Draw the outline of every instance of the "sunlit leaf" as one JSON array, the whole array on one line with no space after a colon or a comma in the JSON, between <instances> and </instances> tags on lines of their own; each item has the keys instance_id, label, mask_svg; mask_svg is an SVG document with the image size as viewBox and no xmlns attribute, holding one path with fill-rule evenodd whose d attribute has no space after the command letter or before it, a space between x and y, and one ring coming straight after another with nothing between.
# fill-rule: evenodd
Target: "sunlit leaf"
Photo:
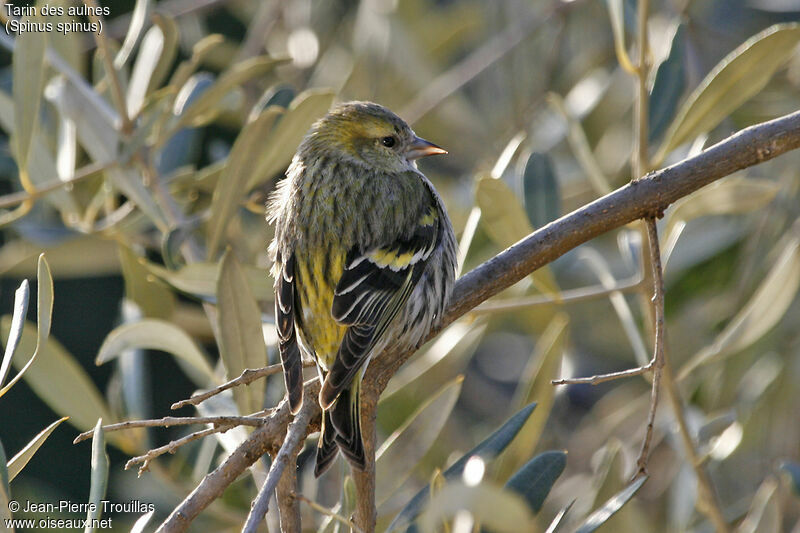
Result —
<instances>
[{"instance_id":1,"label":"sunlit leaf","mask_svg":"<svg viewBox=\"0 0 800 533\"><path fill-rule=\"evenodd\" d=\"M236 377L248 368L258 368L266 366L267 358L260 317L260 312L241 267L230 249L224 255L221 262L217 293L220 354L229 379ZM264 400L265 380L259 380L250 384L247 388L237 387L233 389L234 397L242 415L261 410Z\"/></svg>"},{"instance_id":2,"label":"sunlit leaf","mask_svg":"<svg viewBox=\"0 0 800 533\"><path fill-rule=\"evenodd\" d=\"M22 33L16 37L14 51L12 55L12 69L15 127L15 137L16 157L21 173L26 172L30 146L35 128L39 121L39 112L45 76L45 53L47 46L47 32L30 31ZM40 17L35 16L25 20L34 23L43 23ZM28 185L22 182L27 190Z\"/></svg>"},{"instance_id":3,"label":"sunlit leaf","mask_svg":"<svg viewBox=\"0 0 800 533\"><path fill-rule=\"evenodd\" d=\"M419 518L419 529L424 533L432 533L439 530L440 524L445 520L455 516L459 510L467 510L475 521L490 531L498 533L518 533L522 524L532 524L533 518L523 499L512 491L502 489L485 483L474 486L468 486L462 483L452 482L445 485L431 500L426 509Z\"/></svg>"},{"instance_id":4,"label":"sunlit leaf","mask_svg":"<svg viewBox=\"0 0 800 533\"><path fill-rule=\"evenodd\" d=\"M150 78L147 94L149 94L162 84L171 71L173 63L178 51L179 31L178 26L174 20L170 17L155 13L153 16L153 22L161 31L163 35L163 46L161 46L161 54ZM139 53L143 52L143 46Z\"/></svg>"},{"instance_id":5,"label":"sunlit leaf","mask_svg":"<svg viewBox=\"0 0 800 533\"><path fill-rule=\"evenodd\" d=\"M465 467L470 458L477 456L487 462L498 456L509 444L515 437L535 409L536 405L532 403L516 413L497 430L458 460L442 474L449 482L461 477ZM430 491L430 486L426 486L416 494L398 514L389 526L387 531L399 530L405 528L418 516L429 497Z\"/></svg>"},{"instance_id":6,"label":"sunlit leaf","mask_svg":"<svg viewBox=\"0 0 800 533\"><path fill-rule=\"evenodd\" d=\"M699 366L713 361L717 361L749 346L759 339L775 326L784 315L794 299L800 285L800 241L793 238L787 243L766 277L759 286L751 298L722 331L711 345L703 349L690 359L679 372L679 379L683 379Z\"/></svg>"},{"instance_id":7,"label":"sunlit leaf","mask_svg":"<svg viewBox=\"0 0 800 533\"><path fill-rule=\"evenodd\" d=\"M14 479L30 460L41 446L55 429L57 427L70 417L64 417L51 424L37 435L21 450L8 462L8 482Z\"/></svg>"},{"instance_id":8,"label":"sunlit leaf","mask_svg":"<svg viewBox=\"0 0 800 533\"><path fill-rule=\"evenodd\" d=\"M541 454L532 459L513 475L506 484L506 488L518 493L525 499L530 509L537 513L541 510L543 504L552 487L566 466L566 452L560 451L549 451Z\"/></svg>"},{"instance_id":9,"label":"sunlit leaf","mask_svg":"<svg viewBox=\"0 0 800 533\"><path fill-rule=\"evenodd\" d=\"M216 297L216 288L219 275L219 264L201 262L188 264L175 272L150 262L144 262L143 265L153 274L180 292L200 298L207 301L214 301ZM253 297L260 301L271 301L273 297L273 287L270 279L263 270L249 265L242 265Z\"/></svg>"},{"instance_id":10,"label":"sunlit leaf","mask_svg":"<svg viewBox=\"0 0 800 533\"><path fill-rule=\"evenodd\" d=\"M232 149L226 166L214 192L211 203L209 220L207 225L208 243L208 257L214 259L225 235L225 231L239 204L243 201L248 189L246 184L253 171L253 162L258 159L264 148L264 139L272 128L278 116L279 112L275 107L265 111L255 120L247 124L238 137Z\"/></svg>"},{"instance_id":11,"label":"sunlit leaf","mask_svg":"<svg viewBox=\"0 0 800 533\"><path fill-rule=\"evenodd\" d=\"M623 0L606 0L609 13L614 39L615 53L620 64L627 72L635 72L636 68L632 63L628 55L625 40L625 28Z\"/></svg>"},{"instance_id":12,"label":"sunlit leaf","mask_svg":"<svg viewBox=\"0 0 800 533\"><path fill-rule=\"evenodd\" d=\"M144 319L137 322L121 325L110 332L101 346L95 362L99 365L107 362L128 350L137 349L159 350L174 355L178 361L187 365L181 365L196 384L201 387L211 386L216 380L213 369L206 355L182 329L172 323L156 319Z\"/></svg>"},{"instance_id":13,"label":"sunlit leaf","mask_svg":"<svg viewBox=\"0 0 800 533\"><path fill-rule=\"evenodd\" d=\"M27 280L23 280L19 287L15 293L14 307L8 342L6 344L3 359L0 365L0 388L2 388L9 371L10 370L11 360L19 344L26 315L29 301L29 285ZM0 398L3 394L0 390Z\"/></svg>"},{"instance_id":14,"label":"sunlit leaf","mask_svg":"<svg viewBox=\"0 0 800 533\"><path fill-rule=\"evenodd\" d=\"M382 502L398 487L404 482L435 441L447 421L460 393L464 376L460 376L454 380L443 385L438 393L424 402L409 418L406 423L389 436L376 453L376 502Z\"/></svg>"},{"instance_id":15,"label":"sunlit leaf","mask_svg":"<svg viewBox=\"0 0 800 533\"><path fill-rule=\"evenodd\" d=\"M261 147L261 151L255 163L246 188L249 190L262 184L287 168L298 146L314 121L323 116L329 109L332 104L335 95L332 91L326 90L313 89L304 91L296 96L274 129Z\"/></svg>"},{"instance_id":16,"label":"sunlit leaf","mask_svg":"<svg viewBox=\"0 0 800 533\"><path fill-rule=\"evenodd\" d=\"M105 433L102 427L102 419L98 419L94 429L92 441L90 493L88 503L86 533L94 530L90 525L93 520L98 520L102 517L103 506L102 502L105 498L107 489L109 469L109 460L106 450L106 446Z\"/></svg>"},{"instance_id":17,"label":"sunlit leaf","mask_svg":"<svg viewBox=\"0 0 800 533\"><path fill-rule=\"evenodd\" d=\"M660 161L673 149L701 134L710 131L732 112L764 88L776 70L788 60L800 38L800 24L775 24L752 37L724 58L706 77L689 97L677 114L666 134L655 160Z\"/></svg>"},{"instance_id":18,"label":"sunlit leaf","mask_svg":"<svg viewBox=\"0 0 800 533\"><path fill-rule=\"evenodd\" d=\"M545 533L554 533L559 530L561 523L572 507L576 500L574 498L570 503L561 509L553 519L549 525Z\"/></svg>"},{"instance_id":19,"label":"sunlit leaf","mask_svg":"<svg viewBox=\"0 0 800 533\"><path fill-rule=\"evenodd\" d=\"M603 524L625 505L644 483L647 479L647 476L640 476L633 481L629 485L606 502L602 507L595 511L586 519L582 523L576 531L576 533L590 533L594 531Z\"/></svg>"},{"instance_id":20,"label":"sunlit leaf","mask_svg":"<svg viewBox=\"0 0 800 533\"><path fill-rule=\"evenodd\" d=\"M760 486L755 495L745 518L736 530L737 533L778 533L783 531L781 523L782 519L777 495L778 481L772 478L767 478Z\"/></svg>"},{"instance_id":21,"label":"sunlit leaf","mask_svg":"<svg viewBox=\"0 0 800 533\"><path fill-rule=\"evenodd\" d=\"M499 467L499 479L505 479L531 457L540 439L546 422L552 408L556 388L551 384L551 380L558 378L569 320L565 313L557 313L537 341L535 351L522 375L512 403L515 409L534 402L538 408L529 418L508 450Z\"/></svg>"},{"instance_id":22,"label":"sunlit leaf","mask_svg":"<svg viewBox=\"0 0 800 533\"><path fill-rule=\"evenodd\" d=\"M559 186L552 161L548 155L535 152L530 155L526 164L522 178L524 205L529 219L534 227L541 227L561 216L561 198Z\"/></svg>"},{"instance_id":23,"label":"sunlit leaf","mask_svg":"<svg viewBox=\"0 0 800 533\"><path fill-rule=\"evenodd\" d=\"M650 97L648 124L649 128L648 140L651 144L662 135L669 122L675 115L675 111L686 86L684 60L686 41L686 29L685 24L680 24L673 37L669 55L658 67Z\"/></svg>"},{"instance_id":24,"label":"sunlit leaf","mask_svg":"<svg viewBox=\"0 0 800 533\"><path fill-rule=\"evenodd\" d=\"M153 509L138 518L132 527L130 533L144 533L145 529L152 517L156 509Z\"/></svg>"},{"instance_id":25,"label":"sunlit leaf","mask_svg":"<svg viewBox=\"0 0 800 533\"><path fill-rule=\"evenodd\" d=\"M141 111L150 86L151 79L163 54L165 43L165 36L160 26L153 26L146 33L142 41L141 47L133 66L127 94L126 105L128 115L134 117Z\"/></svg>"},{"instance_id":26,"label":"sunlit leaf","mask_svg":"<svg viewBox=\"0 0 800 533\"><path fill-rule=\"evenodd\" d=\"M747 178L740 176L732 176L725 179L717 181L676 202L667 217L667 224L664 233L668 241L680 222L686 222L702 216L745 213L762 208L771 202L780 189L780 185L771 180Z\"/></svg>"},{"instance_id":27,"label":"sunlit leaf","mask_svg":"<svg viewBox=\"0 0 800 533\"><path fill-rule=\"evenodd\" d=\"M122 44L114 59L113 64L116 69L121 69L128 60L141 35L148 17L151 6L150 0L136 0L131 16L126 35Z\"/></svg>"},{"instance_id":28,"label":"sunlit leaf","mask_svg":"<svg viewBox=\"0 0 800 533\"><path fill-rule=\"evenodd\" d=\"M481 210L483 221L482 226L492 240L502 248L507 248L533 232L533 228L518 198L503 180L484 176L477 181L476 201ZM534 283L542 292L554 295L558 293L559 289L553 276L548 267L543 267L534 272L532 276Z\"/></svg>"},{"instance_id":29,"label":"sunlit leaf","mask_svg":"<svg viewBox=\"0 0 800 533\"><path fill-rule=\"evenodd\" d=\"M136 254L122 243L118 243L120 261L125 287L125 297L129 300L135 302L145 317L168 319L174 311L175 305L174 293L161 282L143 266Z\"/></svg>"}]
</instances>

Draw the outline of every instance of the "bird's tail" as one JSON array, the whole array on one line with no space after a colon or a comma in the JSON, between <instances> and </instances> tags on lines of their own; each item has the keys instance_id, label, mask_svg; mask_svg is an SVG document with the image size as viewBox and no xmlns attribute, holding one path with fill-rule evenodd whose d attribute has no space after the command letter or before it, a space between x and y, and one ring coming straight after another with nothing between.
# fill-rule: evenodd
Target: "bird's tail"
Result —
<instances>
[{"instance_id":1,"label":"bird's tail","mask_svg":"<svg viewBox=\"0 0 800 533\"><path fill-rule=\"evenodd\" d=\"M350 385L342 391L332 406L324 412L322 429L316 456L315 476L319 477L328 468L335 458L338 448L353 466L363 470L365 466L365 455L361 431L361 425L359 391L360 380L356 377Z\"/></svg>"}]
</instances>

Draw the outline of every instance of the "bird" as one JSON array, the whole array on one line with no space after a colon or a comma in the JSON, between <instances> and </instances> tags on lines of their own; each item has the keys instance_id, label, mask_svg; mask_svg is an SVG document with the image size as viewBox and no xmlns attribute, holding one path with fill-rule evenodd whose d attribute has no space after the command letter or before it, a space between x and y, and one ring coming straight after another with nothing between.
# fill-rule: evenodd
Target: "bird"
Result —
<instances>
[{"instance_id":1,"label":"bird","mask_svg":"<svg viewBox=\"0 0 800 533\"><path fill-rule=\"evenodd\" d=\"M418 158L447 153L444 149L417 136L405 121L387 108L372 102L353 101L339 104L312 125L299 146L283 178L279 181L267 205L268 219L276 231L269 248L275 292L275 321L290 412L297 414L303 402L302 354L315 360L321 384L318 401L323 413L314 471L317 477L327 470L340 450L353 467L364 470L366 463L361 427L359 390L369 361L394 348L416 348L441 320L454 285L457 247L453 228L442 199L430 181L417 169Z\"/></svg>"}]
</instances>

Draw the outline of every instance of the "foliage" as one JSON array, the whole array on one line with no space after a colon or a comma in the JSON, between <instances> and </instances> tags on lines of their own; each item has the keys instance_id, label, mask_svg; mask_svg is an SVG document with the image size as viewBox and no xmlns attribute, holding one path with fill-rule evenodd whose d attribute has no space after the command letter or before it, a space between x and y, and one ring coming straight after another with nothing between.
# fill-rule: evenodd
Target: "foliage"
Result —
<instances>
[{"instance_id":1,"label":"foliage","mask_svg":"<svg viewBox=\"0 0 800 533\"><path fill-rule=\"evenodd\" d=\"M107 27L85 55L83 34L52 35L30 32L16 39L0 34L0 44L13 51L0 85L0 126L3 130L0 183L9 194L0 197L0 274L18 289L11 314L0 321L5 352L0 367L0 405L21 377L58 418L10 459L0 445L0 519L21 481L36 491L42 481L24 479L30 459L57 461L54 451L39 448L62 421L83 432L103 424L173 414L148 405L150 374L162 372L159 357L172 359L195 388L210 389L246 370L278 362L266 244L272 237L262 208L307 128L337 100L370 99L385 104L411 122L420 134L448 148L450 156L421 164L443 195L460 240L463 273L540 227L631 179L633 61L627 55L635 34L634 2L517 2L481 3L468 1L236 2L209 13L193 10L172 18L165 2L138 1L123 35ZM652 293L639 231L625 227L539 270L447 329L393 377L378 409L378 529L434 531L466 522L493 531L518 531L519 523L535 523L538 529L640 531L702 530L707 524L697 508L697 487L666 404L659 411L649 475L630 480L646 417L649 385L644 379L598 387L553 388L550 379L629 367L650 359L648 300L624 292ZM718 491L726 517L746 531L780 530L800 520L798 477L800 426L796 422L800 273L798 155L792 154L715 183L673 204L660 224L666 279L668 350L686 406L691 434ZM800 13L775 14L766 0L749 1L755 16L737 2L654 2L650 9L652 78L648 80L650 159L653 166L669 165L746 126L800 108ZM141 430L94 432L90 501L139 499L154 503L159 520L252 431L240 426L179 447L174 457L159 457L139 480L124 475L115 454L140 455L154 447L152 434ZM49 335L54 291L48 260L57 280L73 277L122 276L125 291L119 323L89 358L114 370L109 387L91 379L78 356ZM194 415L250 415L277 404L284 392L277 374L224 393L198 406ZM313 439L299 458L299 492L348 519L355 505L345 462L318 481L309 476ZM233 486L197 523L208 529L241 528L267 464L256 463L246 481ZM303 525L331 531L344 525L303 505ZM36 325L28 321L28 281L37 276ZM24 413L15 413L13 432L30 431ZM174 441L192 432L184 427L168 436ZM104 460L106 443L113 447L110 468Z\"/></svg>"}]
</instances>

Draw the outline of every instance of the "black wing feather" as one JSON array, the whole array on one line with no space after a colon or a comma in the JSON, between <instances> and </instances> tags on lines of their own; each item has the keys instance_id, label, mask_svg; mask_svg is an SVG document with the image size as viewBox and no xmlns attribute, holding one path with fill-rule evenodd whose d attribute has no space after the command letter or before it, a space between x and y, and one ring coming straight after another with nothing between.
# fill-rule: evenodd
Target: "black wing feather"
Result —
<instances>
[{"instance_id":1,"label":"black wing feather","mask_svg":"<svg viewBox=\"0 0 800 533\"><path fill-rule=\"evenodd\" d=\"M294 313L295 295L294 272L294 255L292 254L283 263L275 287L275 316L279 341L279 349L290 408L293 414L297 413L302 405L303 389L302 360L296 336Z\"/></svg>"}]
</instances>

